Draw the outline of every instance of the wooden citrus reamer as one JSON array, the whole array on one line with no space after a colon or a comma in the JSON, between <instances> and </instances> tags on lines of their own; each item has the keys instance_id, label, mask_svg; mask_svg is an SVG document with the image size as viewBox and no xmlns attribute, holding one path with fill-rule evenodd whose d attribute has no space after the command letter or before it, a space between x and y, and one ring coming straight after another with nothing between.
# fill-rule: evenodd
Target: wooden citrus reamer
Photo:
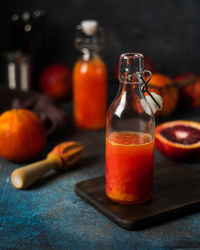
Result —
<instances>
[{"instance_id":1,"label":"wooden citrus reamer","mask_svg":"<svg viewBox=\"0 0 200 250\"><path fill-rule=\"evenodd\" d=\"M20 189L25 189L50 170L53 169L67 169L69 168L79 160L83 152L84 148L83 144L82 144L78 142L65 142L58 145L47 155L46 159L17 169L12 172L11 177L11 181L14 187Z\"/></svg>"}]
</instances>

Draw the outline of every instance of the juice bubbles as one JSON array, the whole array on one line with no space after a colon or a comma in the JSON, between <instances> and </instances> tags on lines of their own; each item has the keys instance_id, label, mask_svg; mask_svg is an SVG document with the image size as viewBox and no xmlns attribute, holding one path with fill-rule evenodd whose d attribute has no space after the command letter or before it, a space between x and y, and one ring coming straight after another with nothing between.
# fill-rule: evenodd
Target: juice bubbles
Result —
<instances>
[{"instance_id":1,"label":"juice bubbles","mask_svg":"<svg viewBox=\"0 0 200 250\"><path fill-rule=\"evenodd\" d=\"M106 68L104 62L97 55L91 59L87 60L81 60L77 61L74 68L73 77L73 94L74 116L74 120L77 127L83 129L100 129L105 127L106 115L107 91L107 77Z\"/></svg>"},{"instance_id":2,"label":"juice bubbles","mask_svg":"<svg viewBox=\"0 0 200 250\"><path fill-rule=\"evenodd\" d=\"M109 198L115 201L120 203L131 204L135 204L144 202L150 199L152 195L153 179L154 148L154 142L150 134L138 132L132 132L127 131L123 132L111 132L106 140L106 193Z\"/></svg>"}]
</instances>

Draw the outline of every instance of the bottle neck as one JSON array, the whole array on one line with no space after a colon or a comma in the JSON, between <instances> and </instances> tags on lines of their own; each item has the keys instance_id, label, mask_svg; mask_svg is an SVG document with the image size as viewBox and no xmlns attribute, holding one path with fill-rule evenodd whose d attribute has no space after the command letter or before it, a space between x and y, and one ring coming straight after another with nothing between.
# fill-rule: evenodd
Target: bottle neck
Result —
<instances>
[{"instance_id":1,"label":"bottle neck","mask_svg":"<svg viewBox=\"0 0 200 250\"><path fill-rule=\"evenodd\" d=\"M121 81L120 84L119 92L123 95L124 94L127 96L125 97L129 99L130 102L130 98L133 102L139 99L143 99L144 98L144 94L142 90L142 82L136 82L128 83L125 81Z\"/></svg>"},{"instance_id":2,"label":"bottle neck","mask_svg":"<svg viewBox=\"0 0 200 250\"><path fill-rule=\"evenodd\" d=\"M95 50L90 49L86 48L85 48L83 49L82 50L82 59L85 61L87 61L98 58L100 57L97 51Z\"/></svg>"}]
</instances>

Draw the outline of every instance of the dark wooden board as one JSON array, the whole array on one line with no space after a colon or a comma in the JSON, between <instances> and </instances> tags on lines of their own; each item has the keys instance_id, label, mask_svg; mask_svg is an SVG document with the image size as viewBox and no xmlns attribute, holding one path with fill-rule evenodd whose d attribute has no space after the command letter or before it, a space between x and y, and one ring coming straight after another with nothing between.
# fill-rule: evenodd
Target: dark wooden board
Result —
<instances>
[{"instance_id":1,"label":"dark wooden board","mask_svg":"<svg viewBox=\"0 0 200 250\"><path fill-rule=\"evenodd\" d=\"M110 200L105 193L105 178L104 176L80 182L75 185L75 191L80 197L91 205L118 225L126 229L133 230L143 229L153 225L162 223L171 219L179 217L195 211L200 208L200 169L197 170L186 168L176 163L168 161L159 163L155 168L154 175L154 187L153 198L149 201L143 204L137 205L128 205L118 204Z\"/></svg>"}]
</instances>

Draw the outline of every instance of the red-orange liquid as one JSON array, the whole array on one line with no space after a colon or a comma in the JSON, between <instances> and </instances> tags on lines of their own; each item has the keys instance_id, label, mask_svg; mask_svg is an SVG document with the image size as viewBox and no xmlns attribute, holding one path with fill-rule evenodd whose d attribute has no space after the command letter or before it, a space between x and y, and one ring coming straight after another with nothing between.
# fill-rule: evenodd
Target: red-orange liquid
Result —
<instances>
[{"instance_id":1,"label":"red-orange liquid","mask_svg":"<svg viewBox=\"0 0 200 250\"><path fill-rule=\"evenodd\" d=\"M106 141L106 193L109 198L115 201L120 203L131 204L135 204L142 203L150 199L152 195L153 181L154 150L154 142L149 134L140 133L132 132L112 132L109 136Z\"/></svg>"},{"instance_id":2,"label":"red-orange liquid","mask_svg":"<svg viewBox=\"0 0 200 250\"><path fill-rule=\"evenodd\" d=\"M84 61L80 60L75 65L73 75L73 97L74 113L74 117L75 123L78 128L85 129L100 129L105 127L106 116L107 100L107 76L105 64L103 62L100 58L96 58L88 61Z\"/></svg>"}]
</instances>

